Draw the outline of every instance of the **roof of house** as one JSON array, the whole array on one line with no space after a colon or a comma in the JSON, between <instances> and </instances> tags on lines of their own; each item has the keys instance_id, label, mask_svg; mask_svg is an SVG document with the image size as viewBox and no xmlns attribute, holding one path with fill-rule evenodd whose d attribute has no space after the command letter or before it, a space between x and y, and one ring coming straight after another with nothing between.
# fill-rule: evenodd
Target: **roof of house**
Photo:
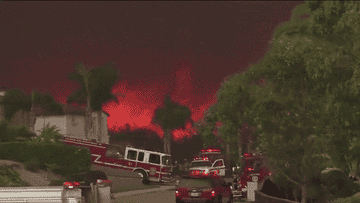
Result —
<instances>
[{"instance_id":1,"label":"roof of house","mask_svg":"<svg viewBox=\"0 0 360 203\"><path fill-rule=\"evenodd\" d=\"M71 104L61 104L62 106L63 111L63 115L80 115L84 116L85 114L85 109L84 107L69 105ZM59 115L58 113L48 110L46 110L39 106L34 106L33 111L37 117L41 115L44 116L54 116ZM110 116L107 112L103 111L107 116Z\"/></svg>"}]
</instances>

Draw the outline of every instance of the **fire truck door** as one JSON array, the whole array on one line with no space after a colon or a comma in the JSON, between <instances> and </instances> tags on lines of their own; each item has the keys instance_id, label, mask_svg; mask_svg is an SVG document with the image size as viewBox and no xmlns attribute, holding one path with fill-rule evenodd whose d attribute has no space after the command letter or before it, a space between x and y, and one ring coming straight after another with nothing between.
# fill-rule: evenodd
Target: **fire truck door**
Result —
<instances>
[{"instance_id":1,"label":"fire truck door","mask_svg":"<svg viewBox=\"0 0 360 203\"><path fill-rule=\"evenodd\" d=\"M215 161L212 168L216 170L218 170L220 176L225 176L225 167L223 159L219 159Z\"/></svg>"}]
</instances>

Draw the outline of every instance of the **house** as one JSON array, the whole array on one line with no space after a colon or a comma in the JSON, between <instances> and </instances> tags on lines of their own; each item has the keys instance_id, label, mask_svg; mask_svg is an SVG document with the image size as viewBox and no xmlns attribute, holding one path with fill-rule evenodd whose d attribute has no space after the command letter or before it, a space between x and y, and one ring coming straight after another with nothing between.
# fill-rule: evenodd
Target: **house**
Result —
<instances>
[{"instance_id":1,"label":"house","mask_svg":"<svg viewBox=\"0 0 360 203\"><path fill-rule=\"evenodd\" d=\"M59 133L65 136L69 136L79 138L94 139L97 141L104 143L109 143L109 139L107 123L107 118L109 115L106 111L94 112L93 111L92 116L91 127L88 138L85 137L84 122L85 124L85 108L69 105L62 104L63 110L63 114L59 115L60 114L42 108L38 106L34 106L31 111L26 111L20 110L15 113L11 119L9 123L10 126L24 126L39 135L41 130L49 123L51 127L54 125L60 130ZM7 88L0 86L0 102L7 91ZM4 107L0 104L0 121L5 119L4 112ZM97 119L100 114L100 120Z\"/></svg>"},{"instance_id":2,"label":"house","mask_svg":"<svg viewBox=\"0 0 360 203\"><path fill-rule=\"evenodd\" d=\"M41 130L48 124L51 126L55 125L59 129L59 133L65 136L88 139L91 140L95 139L96 141L104 143L109 144L109 139L107 121L108 113L104 111L96 112L92 112L92 116L91 125L88 137L85 137L85 132L84 128L85 124L85 107L74 106L67 104L68 105L62 104L64 115L57 115L53 113L43 109L40 107L34 107L33 111L36 112L36 119L34 129L35 133L39 135ZM101 118L98 120L99 113Z\"/></svg>"}]
</instances>

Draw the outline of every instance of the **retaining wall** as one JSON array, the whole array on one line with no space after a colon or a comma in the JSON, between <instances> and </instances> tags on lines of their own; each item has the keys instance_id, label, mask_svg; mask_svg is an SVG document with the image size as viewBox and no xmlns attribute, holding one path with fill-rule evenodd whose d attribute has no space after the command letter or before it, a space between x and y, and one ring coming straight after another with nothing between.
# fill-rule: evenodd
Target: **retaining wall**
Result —
<instances>
[{"instance_id":1,"label":"retaining wall","mask_svg":"<svg viewBox=\"0 0 360 203\"><path fill-rule=\"evenodd\" d=\"M294 201L283 199L278 198L269 196L257 190L255 192L255 203L299 203Z\"/></svg>"}]
</instances>

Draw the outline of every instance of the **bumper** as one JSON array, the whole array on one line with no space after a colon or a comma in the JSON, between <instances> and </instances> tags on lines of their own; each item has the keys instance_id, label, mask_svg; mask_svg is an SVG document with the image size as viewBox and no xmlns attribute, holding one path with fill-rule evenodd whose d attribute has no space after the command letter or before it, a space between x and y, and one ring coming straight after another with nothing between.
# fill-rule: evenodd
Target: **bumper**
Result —
<instances>
[{"instance_id":1,"label":"bumper","mask_svg":"<svg viewBox=\"0 0 360 203\"><path fill-rule=\"evenodd\" d=\"M195 202L198 203L204 203L210 200L203 198L182 198L180 202L189 203Z\"/></svg>"}]
</instances>

